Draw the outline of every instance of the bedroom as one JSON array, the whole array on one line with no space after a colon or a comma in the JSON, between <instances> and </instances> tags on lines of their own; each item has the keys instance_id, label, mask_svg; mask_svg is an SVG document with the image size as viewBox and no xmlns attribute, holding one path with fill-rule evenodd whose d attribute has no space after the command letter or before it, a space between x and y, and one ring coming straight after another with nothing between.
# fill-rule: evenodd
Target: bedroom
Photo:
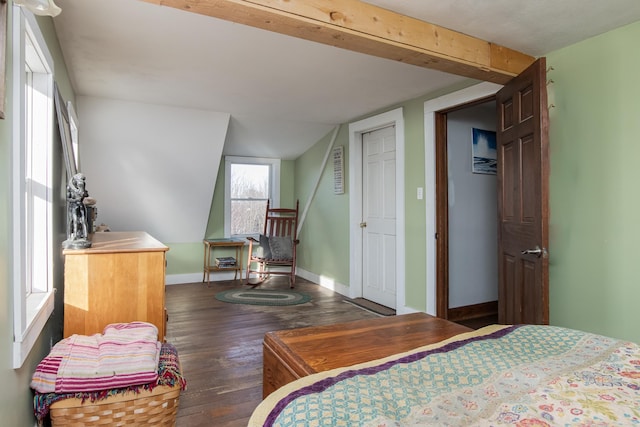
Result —
<instances>
[{"instance_id":1,"label":"bedroom","mask_svg":"<svg viewBox=\"0 0 640 427\"><path fill-rule=\"evenodd\" d=\"M549 65L554 67L552 89L555 107L550 111L551 168L550 323L640 341L636 327L638 316L634 303L640 295L636 285L640 272L634 255L635 245L640 233L635 212L640 208L635 187L638 177L635 159L640 154L635 139L640 130L636 121L638 89L634 71L640 66L638 57L633 55L640 28L636 23L562 49L545 53ZM405 189L406 193L405 212L407 235L411 236L406 243L406 301L411 301L416 310L426 309L425 272L413 266L422 265L426 256L424 203L414 199L415 189L424 183L423 105L425 100L442 94L434 93L402 103L410 142L406 155ZM2 369L9 382L2 395L2 413L14 414L20 421L29 415L28 378L35 363L48 348L50 338L56 335L55 316L48 324L23 368L16 370L11 369L12 316L11 245L9 239L11 226L8 208L3 213L1 288L7 316L2 316ZM10 151L11 120L1 122L3 170L9 170L11 163ZM341 262L332 268L310 265L307 269L346 282L348 263ZM300 165L318 165L328 141L327 137L296 161ZM349 209L343 204L335 205L325 200L320 204L336 212L339 220ZM2 189L5 200L10 198L11 179L4 174ZM292 164L290 173L295 175L295 183L312 177L298 176L303 172ZM53 258L57 281L61 283L61 259ZM67 98L73 97L70 87L62 77L60 83ZM53 27L45 18L43 31L53 40ZM199 246L196 254L184 257L200 263L201 251ZM318 219L310 213L308 225L311 230ZM337 144L347 145L346 136L341 133ZM314 235L312 240L320 247L319 236ZM290 200L294 199L296 189L290 189ZM12 114L7 100L7 118ZM87 189L93 191L90 177ZM9 88L11 76L9 72L7 82Z\"/></svg>"}]
</instances>

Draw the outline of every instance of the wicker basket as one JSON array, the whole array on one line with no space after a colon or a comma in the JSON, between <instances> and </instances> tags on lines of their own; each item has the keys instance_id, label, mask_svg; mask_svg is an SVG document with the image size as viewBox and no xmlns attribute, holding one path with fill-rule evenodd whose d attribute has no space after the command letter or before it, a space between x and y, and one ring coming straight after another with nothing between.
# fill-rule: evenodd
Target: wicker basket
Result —
<instances>
[{"instance_id":1,"label":"wicker basket","mask_svg":"<svg viewBox=\"0 0 640 427\"><path fill-rule=\"evenodd\" d=\"M157 386L152 391L144 390L139 393L131 392L109 396L105 399L93 402L87 400L83 404L81 399L75 398L61 400L52 404L50 408L51 427L122 426L138 426L142 425L157 426L175 426L179 403L180 384L174 386Z\"/></svg>"}]
</instances>

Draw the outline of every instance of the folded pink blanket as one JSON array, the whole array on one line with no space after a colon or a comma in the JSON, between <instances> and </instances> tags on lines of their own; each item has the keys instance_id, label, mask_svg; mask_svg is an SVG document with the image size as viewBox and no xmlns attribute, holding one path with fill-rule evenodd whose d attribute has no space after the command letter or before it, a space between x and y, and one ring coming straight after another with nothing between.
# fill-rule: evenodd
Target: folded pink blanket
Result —
<instances>
[{"instance_id":1,"label":"folded pink blanket","mask_svg":"<svg viewBox=\"0 0 640 427\"><path fill-rule=\"evenodd\" d=\"M75 335L62 340L53 347L49 355L38 365L32 378L31 387L40 393L63 393L101 390L148 383L156 380L158 375L157 369L161 344L157 339L157 329L154 325L144 322L133 322L108 325L102 333L89 336Z\"/></svg>"}]
</instances>

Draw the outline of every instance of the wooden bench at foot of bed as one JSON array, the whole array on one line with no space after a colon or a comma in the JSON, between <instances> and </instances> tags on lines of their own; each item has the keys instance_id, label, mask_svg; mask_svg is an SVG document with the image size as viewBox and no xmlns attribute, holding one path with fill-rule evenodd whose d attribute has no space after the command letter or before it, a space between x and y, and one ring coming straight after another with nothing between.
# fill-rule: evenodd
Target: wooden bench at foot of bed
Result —
<instances>
[{"instance_id":1,"label":"wooden bench at foot of bed","mask_svg":"<svg viewBox=\"0 0 640 427\"><path fill-rule=\"evenodd\" d=\"M307 375L378 359L444 340L459 334L472 331L470 328L423 313L409 314L328 325L270 332L266 333L263 343L263 398L282 386Z\"/></svg>"}]
</instances>

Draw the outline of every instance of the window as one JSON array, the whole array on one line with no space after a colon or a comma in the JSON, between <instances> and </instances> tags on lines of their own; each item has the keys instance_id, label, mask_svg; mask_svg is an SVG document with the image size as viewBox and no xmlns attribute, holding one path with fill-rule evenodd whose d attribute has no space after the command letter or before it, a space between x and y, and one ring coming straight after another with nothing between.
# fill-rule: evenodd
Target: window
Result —
<instances>
[{"instance_id":1,"label":"window","mask_svg":"<svg viewBox=\"0 0 640 427\"><path fill-rule=\"evenodd\" d=\"M78 152L79 154L78 137L78 125L79 121L73 105L71 101L67 101L67 106L66 104L69 120L69 124L70 128L72 148L74 160L76 167L79 171L80 164L79 166Z\"/></svg>"},{"instance_id":2,"label":"window","mask_svg":"<svg viewBox=\"0 0 640 427\"><path fill-rule=\"evenodd\" d=\"M280 159L233 157L227 156L225 160L225 237L257 235L263 231L264 223L264 218L267 200L271 200L271 206L279 206L279 193Z\"/></svg>"},{"instance_id":3,"label":"window","mask_svg":"<svg viewBox=\"0 0 640 427\"><path fill-rule=\"evenodd\" d=\"M52 257L52 144L53 116L53 61L36 21L31 13L14 6L13 51L13 140L12 144L13 182L12 218L14 305L14 337L13 368L20 368L40 334L53 310Z\"/></svg>"}]
</instances>

